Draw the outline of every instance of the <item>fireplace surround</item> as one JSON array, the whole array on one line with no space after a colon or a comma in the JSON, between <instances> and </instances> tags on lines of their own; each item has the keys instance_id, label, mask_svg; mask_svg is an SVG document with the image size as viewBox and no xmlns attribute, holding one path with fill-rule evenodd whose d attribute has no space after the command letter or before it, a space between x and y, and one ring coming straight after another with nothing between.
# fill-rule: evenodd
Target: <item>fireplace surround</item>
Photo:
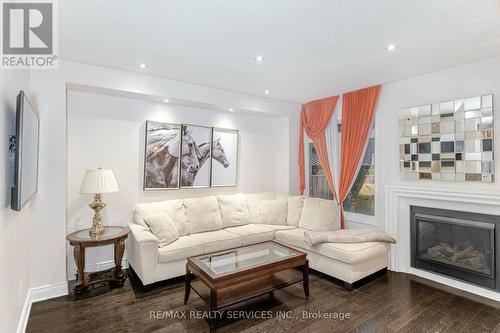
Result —
<instances>
[{"instance_id":1,"label":"fireplace surround","mask_svg":"<svg viewBox=\"0 0 500 333\"><path fill-rule=\"evenodd\" d=\"M410 206L411 246L411 267L434 272L484 287L500 291L500 282L499 278L500 268L500 245L497 241L500 236L500 216L450 210L415 206Z\"/></svg>"}]
</instances>

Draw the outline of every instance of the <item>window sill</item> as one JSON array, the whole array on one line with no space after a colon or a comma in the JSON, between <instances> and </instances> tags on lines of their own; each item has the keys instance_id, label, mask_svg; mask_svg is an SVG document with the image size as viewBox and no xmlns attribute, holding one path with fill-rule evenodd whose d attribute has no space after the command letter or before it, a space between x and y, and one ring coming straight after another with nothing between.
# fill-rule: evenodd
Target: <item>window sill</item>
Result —
<instances>
[{"instance_id":1,"label":"window sill","mask_svg":"<svg viewBox=\"0 0 500 333\"><path fill-rule=\"evenodd\" d=\"M366 215L362 214L348 212L344 212L344 217L346 221L370 225L377 226L377 222L375 216Z\"/></svg>"}]
</instances>

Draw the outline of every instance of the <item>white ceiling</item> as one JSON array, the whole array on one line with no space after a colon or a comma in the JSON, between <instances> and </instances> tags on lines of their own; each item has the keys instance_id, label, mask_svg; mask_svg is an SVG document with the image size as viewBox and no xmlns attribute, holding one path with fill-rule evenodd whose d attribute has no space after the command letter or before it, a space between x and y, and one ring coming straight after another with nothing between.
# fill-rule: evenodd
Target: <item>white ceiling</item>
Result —
<instances>
[{"instance_id":1,"label":"white ceiling","mask_svg":"<svg viewBox=\"0 0 500 333\"><path fill-rule=\"evenodd\" d=\"M494 0L117 0L113 1L91 0L59 0L60 52L63 59L99 65L263 96L265 90L271 90L269 97L298 102L303 102L379 83L389 82L500 55L500 12ZM387 52L384 47L393 42L400 46L395 52ZM253 59L259 53L267 59L258 65ZM144 61L149 67L142 71L138 65Z\"/></svg>"}]
</instances>

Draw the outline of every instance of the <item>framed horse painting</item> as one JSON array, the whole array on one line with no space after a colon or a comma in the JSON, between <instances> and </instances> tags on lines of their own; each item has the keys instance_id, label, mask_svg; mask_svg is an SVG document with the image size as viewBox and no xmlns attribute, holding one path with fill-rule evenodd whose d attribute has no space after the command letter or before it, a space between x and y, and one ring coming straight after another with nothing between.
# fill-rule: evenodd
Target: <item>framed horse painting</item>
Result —
<instances>
[{"instance_id":1,"label":"framed horse painting","mask_svg":"<svg viewBox=\"0 0 500 333\"><path fill-rule=\"evenodd\" d=\"M181 125L177 124L164 123L151 121L146 121L144 171L144 179L143 184L144 190L154 190L175 189L179 189L179 159L181 140Z\"/></svg>"},{"instance_id":2,"label":"framed horse painting","mask_svg":"<svg viewBox=\"0 0 500 333\"><path fill-rule=\"evenodd\" d=\"M213 187L222 186L237 186L238 170L238 151L239 133L237 130L217 128L213 128L212 158L212 168L211 183Z\"/></svg>"},{"instance_id":3,"label":"framed horse painting","mask_svg":"<svg viewBox=\"0 0 500 333\"><path fill-rule=\"evenodd\" d=\"M210 187L211 164L212 142L212 127L208 127L195 125L183 124L181 130L182 134L181 139L180 178L179 180L181 188L193 188Z\"/></svg>"}]
</instances>

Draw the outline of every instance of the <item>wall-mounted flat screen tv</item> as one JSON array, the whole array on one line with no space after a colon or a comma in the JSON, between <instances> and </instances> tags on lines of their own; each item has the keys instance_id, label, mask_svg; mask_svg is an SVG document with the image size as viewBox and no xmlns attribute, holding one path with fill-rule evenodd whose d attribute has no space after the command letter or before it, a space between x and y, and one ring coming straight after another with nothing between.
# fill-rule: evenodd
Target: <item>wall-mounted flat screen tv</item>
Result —
<instances>
[{"instance_id":1,"label":"wall-mounted flat screen tv","mask_svg":"<svg viewBox=\"0 0 500 333\"><path fill-rule=\"evenodd\" d=\"M39 118L37 113L22 90L17 97L16 116L15 151L15 164L14 183L11 194L11 207L13 210L20 211L37 191L38 183L38 167L39 145Z\"/></svg>"}]
</instances>

